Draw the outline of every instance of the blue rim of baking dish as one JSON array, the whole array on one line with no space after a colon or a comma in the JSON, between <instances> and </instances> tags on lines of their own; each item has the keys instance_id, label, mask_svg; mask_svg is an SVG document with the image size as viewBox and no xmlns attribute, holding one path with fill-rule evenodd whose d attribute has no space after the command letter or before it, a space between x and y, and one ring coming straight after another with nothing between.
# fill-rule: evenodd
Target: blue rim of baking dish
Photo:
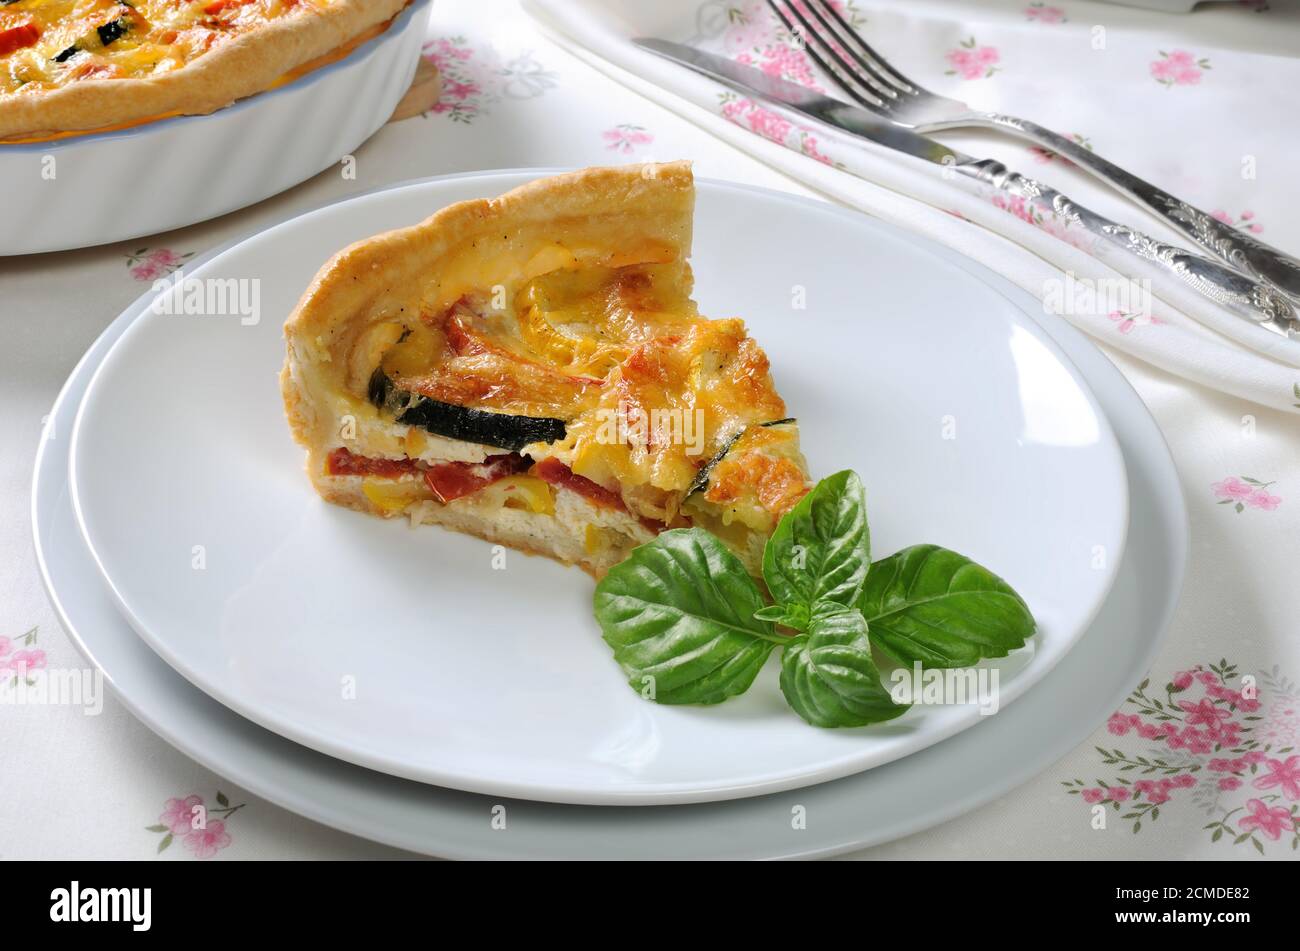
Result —
<instances>
[{"instance_id":1,"label":"blue rim of baking dish","mask_svg":"<svg viewBox=\"0 0 1300 951\"><path fill-rule=\"evenodd\" d=\"M148 121L123 129L99 132L90 132L61 139L51 139L35 142L8 144L0 143L0 155L22 152L35 152L48 153L73 147L86 142L110 140L151 133L163 128L202 120L247 108L265 99L300 89L369 55L388 39L403 32L420 9L429 6L434 0L413 0L396 16L388 29L360 45L343 58L320 67L287 83L241 99L212 113L201 115L183 115Z\"/></svg>"}]
</instances>

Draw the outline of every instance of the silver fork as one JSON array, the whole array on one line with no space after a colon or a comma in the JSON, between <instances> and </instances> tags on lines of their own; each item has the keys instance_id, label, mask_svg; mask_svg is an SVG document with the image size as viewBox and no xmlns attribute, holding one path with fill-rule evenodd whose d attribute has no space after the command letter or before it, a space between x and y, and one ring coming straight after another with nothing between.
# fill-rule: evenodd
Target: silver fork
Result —
<instances>
[{"instance_id":1,"label":"silver fork","mask_svg":"<svg viewBox=\"0 0 1300 951\"><path fill-rule=\"evenodd\" d=\"M1240 270L1267 283L1296 304L1300 304L1300 261L1259 241L1119 167L1073 141L1028 120L1004 114L977 110L962 102L930 92L903 75L872 49L827 0L766 0L790 33L802 40L811 57L843 91L863 107L900 126L922 134L961 127L981 127L1007 131L1056 152L1148 208L1173 227Z\"/></svg>"}]
</instances>

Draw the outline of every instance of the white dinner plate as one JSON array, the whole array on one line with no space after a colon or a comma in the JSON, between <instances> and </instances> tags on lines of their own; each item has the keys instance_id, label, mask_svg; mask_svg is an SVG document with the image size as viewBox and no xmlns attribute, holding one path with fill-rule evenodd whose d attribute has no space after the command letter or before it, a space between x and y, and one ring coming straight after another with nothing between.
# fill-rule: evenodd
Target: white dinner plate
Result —
<instances>
[{"instance_id":1,"label":"white dinner plate","mask_svg":"<svg viewBox=\"0 0 1300 951\"><path fill-rule=\"evenodd\" d=\"M538 173L488 173L396 187L317 210L250 238L189 273L189 279L260 281L261 318L145 314L122 335L96 373L73 428L70 470L74 504L90 547L127 620L169 664L222 703L279 734L353 763L455 789L558 802L617 804L681 803L753 795L833 779L913 753L981 720L978 705L918 707L887 725L849 731L811 729L787 709L770 668L744 697L710 708L656 706L627 688L591 616L592 581L577 570L515 553L496 571L489 544L442 530L379 520L323 503L309 487L283 418L276 377L283 353L280 324L322 261L352 240L419 219L453 200L500 193ZM1108 423L1072 363L1024 312L958 267L852 212L759 189L701 182L693 263L702 310L714 315L742 314L768 353L815 475L854 467L868 486L873 542L877 554L927 540L962 551L1004 576L1025 596L1041 627L1031 647L997 663L1003 709L1064 657L1101 605L1121 556L1128 516L1124 463Z\"/></svg>"},{"instance_id":2,"label":"white dinner plate","mask_svg":"<svg viewBox=\"0 0 1300 951\"><path fill-rule=\"evenodd\" d=\"M4 214L0 216L0 256L82 248L165 232L226 214L289 189L343 160L385 123L411 84L420 56L433 0L413 0L384 33L359 45L346 56L283 85L236 102L209 115L171 117L118 130L23 144L0 144L0 181L25 185L6 189ZM105 188L105 182L146 183L132 188Z\"/></svg>"},{"instance_id":3,"label":"white dinner plate","mask_svg":"<svg viewBox=\"0 0 1300 951\"><path fill-rule=\"evenodd\" d=\"M911 756L864 773L802 790L718 804L614 809L499 800L433 787L361 769L297 745L251 723L193 688L140 640L117 612L75 523L68 482L68 433L90 378L108 349L148 304L144 297L115 320L76 367L53 406L36 458L32 515L37 560L53 606L76 647L100 670L122 703L166 741L255 795L341 830L425 854L470 858L764 858L827 855L876 844L923 829L985 803L1026 781L1079 743L1118 705L1151 666L1177 602L1186 564L1187 517L1176 471L1157 425L1122 376L1092 345L1060 319L1043 316L1030 296L981 266L923 239L882 225L900 241L927 248L998 290L1033 316L1078 365L1112 422L1126 459L1132 505L1129 540L1113 590L1079 646L1020 702L973 729ZM816 819L795 833L788 819L796 803ZM509 821L504 832L487 821L505 805Z\"/></svg>"}]
</instances>

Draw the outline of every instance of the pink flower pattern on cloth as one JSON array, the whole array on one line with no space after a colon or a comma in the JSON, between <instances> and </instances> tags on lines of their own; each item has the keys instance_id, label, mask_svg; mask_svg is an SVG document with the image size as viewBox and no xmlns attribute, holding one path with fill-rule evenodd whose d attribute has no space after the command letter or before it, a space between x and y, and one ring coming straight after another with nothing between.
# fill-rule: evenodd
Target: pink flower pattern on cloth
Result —
<instances>
[{"instance_id":1,"label":"pink flower pattern on cloth","mask_svg":"<svg viewBox=\"0 0 1300 951\"><path fill-rule=\"evenodd\" d=\"M468 123L477 115L481 107L482 85L469 71L475 51L467 45L463 37L440 37L425 44L422 55L424 59L437 67L442 83L439 100L430 110L436 114L446 114L455 121Z\"/></svg>"},{"instance_id":2,"label":"pink flower pattern on cloth","mask_svg":"<svg viewBox=\"0 0 1300 951\"><path fill-rule=\"evenodd\" d=\"M438 69L442 84L439 100L426 114L443 116L454 122L467 125L488 114L490 106L507 98L519 100L536 98L555 86L555 74L533 58L531 51L523 50L512 58L503 59L493 44L474 46L463 36L437 36L424 44L421 57Z\"/></svg>"},{"instance_id":3,"label":"pink flower pattern on cloth","mask_svg":"<svg viewBox=\"0 0 1300 951\"><path fill-rule=\"evenodd\" d=\"M1203 73L1211 68L1209 60L1205 58L1198 58L1191 52L1184 50L1175 50L1171 52L1160 51L1160 58L1150 63L1149 67L1152 77L1169 88L1182 85L1195 85L1200 83Z\"/></svg>"},{"instance_id":4,"label":"pink flower pattern on cloth","mask_svg":"<svg viewBox=\"0 0 1300 951\"><path fill-rule=\"evenodd\" d=\"M820 150L817 138L809 128L793 123L778 113L752 100L738 97L735 93L721 93L722 115L731 122L748 128L767 139L794 149L824 164L833 165L833 159Z\"/></svg>"},{"instance_id":5,"label":"pink flower pattern on cloth","mask_svg":"<svg viewBox=\"0 0 1300 951\"><path fill-rule=\"evenodd\" d=\"M1229 476L1222 480L1212 483L1211 488L1220 505L1231 505L1238 514L1244 512L1247 507L1265 511L1275 511L1283 502L1282 497L1272 494L1269 489L1275 482L1264 482L1248 476Z\"/></svg>"},{"instance_id":6,"label":"pink flower pattern on cloth","mask_svg":"<svg viewBox=\"0 0 1300 951\"><path fill-rule=\"evenodd\" d=\"M1197 820L1213 842L1250 843L1259 854L1267 854L1265 842L1286 839L1289 848L1300 848L1300 756L1291 752L1300 739L1297 707L1300 703L1300 687L1277 668L1245 676L1226 660L1175 672L1161 691L1152 688L1148 677L1106 723L1108 734L1146 742L1146 748L1095 748L1104 765L1116 768L1116 777L1090 784L1078 778L1061 782L1068 792L1092 807L1105 806L1137 832L1160 818L1162 806L1176 802L1181 809L1198 808L1205 818ZM1265 716L1261 690L1274 695Z\"/></svg>"},{"instance_id":7,"label":"pink flower pattern on cloth","mask_svg":"<svg viewBox=\"0 0 1300 951\"><path fill-rule=\"evenodd\" d=\"M171 798L166 801L163 812L158 821L174 835L183 835L189 832L197 810L203 806L203 798L195 794L182 798Z\"/></svg>"},{"instance_id":8,"label":"pink flower pattern on cloth","mask_svg":"<svg viewBox=\"0 0 1300 951\"><path fill-rule=\"evenodd\" d=\"M145 247L126 255L128 267L131 275L135 280L143 282L153 282L169 275L181 267L186 260L193 256L194 252L179 254L168 248L152 249Z\"/></svg>"},{"instance_id":9,"label":"pink flower pattern on cloth","mask_svg":"<svg viewBox=\"0 0 1300 951\"><path fill-rule=\"evenodd\" d=\"M1212 212L1212 217L1228 225L1253 233L1261 233L1264 227L1254 220L1255 216L1252 211L1244 210L1235 219L1231 214L1221 209Z\"/></svg>"},{"instance_id":10,"label":"pink flower pattern on cloth","mask_svg":"<svg viewBox=\"0 0 1300 951\"><path fill-rule=\"evenodd\" d=\"M217 791L214 806L207 807L202 797L196 793L181 797L173 797L166 800L157 823L147 827L147 831L162 834L155 851L160 854L166 850L179 838L186 849L197 859L212 858L232 843L233 838L227 828L227 820L236 812L245 807L244 803L232 806L224 792Z\"/></svg>"},{"instance_id":11,"label":"pink flower pattern on cloth","mask_svg":"<svg viewBox=\"0 0 1300 951\"><path fill-rule=\"evenodd\" d=\"M822 91L822 87L817 83L813 70L813 64L804 50L784 42L776 42L765 45L758 53L744 52L735 57L737 62L755 67L769 75Z\"/></svg>"},{"instance_id":12,"label":"pink flower pattern on cloth","mask_svg":"<svg viewBox=\"0 0 1300 951\"><path fill-rule=\"evenodd\" d=\"M1291 755L1286 760L1274 759L1266 759L1264 764L1268 772L1253 781L1252 787L1263 790L1277 788L1290 801L1300 801L1300 755Z\"/></svg>"},{"instance_id":13,"label":"pink flower pattern on cloth","mask_svg":"<svg viewBox=\"0 0 1300 951\"><path fill-rule=\"evenodd\" d=\"M21 674L30 671L47 668L47 657L44 650L35 649L33 650L22 650L15 652L9 660L10 665L16 674Z\"/></svg>"},{"instance_id":14,"label":"pink flower pattern on cloth","mask_svg":"<svg viewBox=\"0 0 1300 951\"><path fill-rule=\"evenodd\" d=\"M1293 817L1291 811L1283 806L1270 807L1264 802L1258 799L1250 799L1247 804L1248 814L1238 821L1238 827L1244 832L1258 830L1274 841L1278 840L1284 832L1290 831L1293 827Z\"/></svg>"},{"instance_id":15,"label":"pink flower pattern on cloth","mask_svg":"<svg viewBox=\"0 0 1300 951\"><path fill-rule=\"evenodd\" d=\"M1113 311L1108 314L1108 319L1116 324L1116 330L1122 334L1129 334L1139 325L1164 325L1166 321L1153 315L1146 316L1118 311Z\"/></svg>"},{"instance_id":16,"label":"pink flower pattern on cloth","mask_svg":"<svg viewBox=\"0 0 1300 951\"><path fill-rule=\"evenodd\" d=\"M729 54L748 52L765 44L771 39L773 32L771 16L765 0L746 0L731 8L728 28L724 37L724 49Z\"/></svg>"},{"instance_id":17,"label":"pink flower pattern on cloth","mask_svg":"<svg viewBox=\"0 0 1300 951\"><path fill-rule=\"evenodd\" d=\"M1030 21L1045 24L1059 24L1067 22L1066 12L1059 7L1049 6L1042 2L1036 2L1030 4L1024 11L1026 19Z\"/></svg>"},{"instance_id":18,"label":"pink flower pattern on cloth","mask_svg":"<svg viewBox=\"0 0 1300 951\"><path fill-rule=\"evenodd\" d=\"M225 823L221 820L213 820L204 828L191 831L183 840L186 848L194 854L196 858L203 859L210 858L216 855L218 851L230 845L232 841L231 835L225 831Z\"/></svg>"},{"instance_id":19,"label":"pink flower pattern on cloth","mask_svg":"<svg viewBox=\"0 0 1300 951\"><path fill-rule=\"evenodd\" d=\"M813 63L799 38L791 34L762 0L750 0L729 9L727 27L722 38L722 49L738 62L761 70L769 75L824 92ZM794 122L770 108L732 92L719 93L720 114L727 120L822 163L839 167L831 156L822 151L816 130L809 126ZM855 28L862 24L861 16L851 3L844 0L828 0L838 13Z\"/></svg>"},{"instance_id":20,"label":"pink flower pattern on cloth","mask_svg":"<svg viewBox=\"0 0 1300 951\"><path fill-rule=\"evenodd\" d=\"M1000 61L1000 54L995 47L979 45L973 36L961 42L960 46L945 53L945 59L951 68L944 73L948 75L956 75L965 80L972 80L991 77L997 70L997 65Z\"/></svg>"},{"instance_id":21,"label":"pink flower pattern on cloth","mask_svg":"<svg viewBox=\"0 0 1300 951\"><path fill-rule=\"evenodd\" d=\"M5 636L0 636L0 682L7 681L16 682L19 677L25 678L29 672L44 669L49 665L45 650L33 647L38 637L38 628L34 627L15 639Z\"/></svg>"},{"instance_id":22,"label":"pink flower pattern on cloth","mask_svg":"<svg viewBox=\"0 0 1300 951\"><path fill-rule=\"evenodd\" d=\"M607 149L629 154L635 151L642 146L650 144L654 141L654 136L641 126L630 124L619 124L613 128L606 130L602 133L602 138L607 144Z\"/></svg>"}]
</instances>

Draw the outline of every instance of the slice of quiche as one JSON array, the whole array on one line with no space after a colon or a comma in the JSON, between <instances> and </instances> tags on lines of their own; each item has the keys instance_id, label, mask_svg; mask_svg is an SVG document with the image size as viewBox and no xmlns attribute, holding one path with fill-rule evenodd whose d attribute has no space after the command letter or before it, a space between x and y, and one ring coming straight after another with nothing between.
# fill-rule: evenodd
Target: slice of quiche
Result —
<instances>
[{"instance_id":1,"label":"slice of quiche","mask_svg":"<svg viewBox=\"0 0 1300 951\"><path fill-rule=\"evenodd\" d=\"M294 437L308 450L307 471L318 493L332 502L384 517L403 515L581 566L597 577L665 528L698 525L716 533L758 574L764 543L776 522L811 488L795 422L772 384L768 359L738 319L705 320L690 297L693 278L688 264L695 188L688 162L585 170L534 181L495 199L466 201L445 208L419 224L369 238L344 249L322 268L286 323L287 359L281 376L285 406Z\"/></svg>"}]
</instances>

